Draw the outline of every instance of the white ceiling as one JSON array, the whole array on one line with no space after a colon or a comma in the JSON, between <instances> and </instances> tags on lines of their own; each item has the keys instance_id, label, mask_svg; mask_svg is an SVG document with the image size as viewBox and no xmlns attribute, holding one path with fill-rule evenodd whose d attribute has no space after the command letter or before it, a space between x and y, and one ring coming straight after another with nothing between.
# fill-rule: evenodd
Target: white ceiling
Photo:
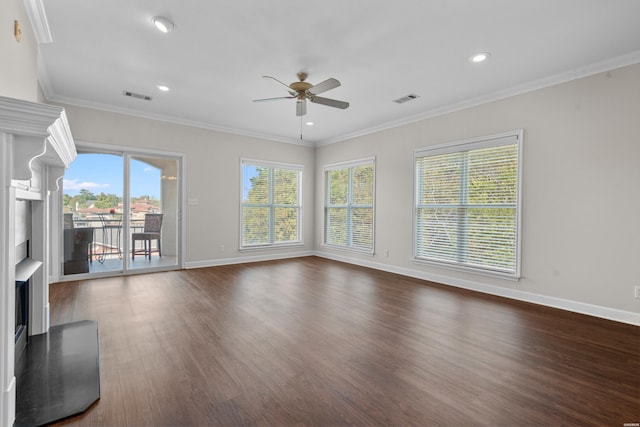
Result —
<instances>
[{"instance_id":1,"label":"white ceiling","mask_svg":"<svg viewBox=\"0 0 640 427\"><path fill-rule=\"evenodd\" d=\"M120 0L98 1L76 0L42 0L54 43L39 45L39 79L46 97L51 101L81 105L288 142L300 142L301 119L295 115L295 99L254 104L253 99L288 95L284 86L260 76L269 75L291 84L300 70L308 72L308 81L314 85L332 76L343 84L321 96L350 102L350 108L343 110L309 103L304 121L313 120L314 126L303 126L304 143L328 143L444 112L628 64L640 62L640 0L325 0L321 1L265 0L210 1L200 0ZM155 29L150 20L157 14L174 21L176 30L164 35ZM480 51L492 52L488 62L472 64L468 57ZM152 96L149 102L123 96L123 90ZM392 100L414 92L420 98L398 105ZM172 89L165 94L158 91L155 84L165 84Z\"/></svg>"}]
</instances>

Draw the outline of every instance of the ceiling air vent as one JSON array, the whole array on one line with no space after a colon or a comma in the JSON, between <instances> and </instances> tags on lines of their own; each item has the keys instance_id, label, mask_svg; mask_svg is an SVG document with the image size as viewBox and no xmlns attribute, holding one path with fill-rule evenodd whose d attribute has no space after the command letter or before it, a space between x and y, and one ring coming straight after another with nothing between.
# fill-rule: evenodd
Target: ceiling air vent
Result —
<instances>
[{"instance_id":1,"label":"ceiling air vent","mask_svg":"<svg viewBox=\"0 0 640 427\"><path fill-rule=\"evenodd\" d=\"M152 97L145 95L132 92L128 91L124 91L123 94L124 96L131 97L147 101L151 101L152 99Z\"/></svg>"},{"instance_id":2,"label":"ceiling air vent","mask_svg":"<svg viewBox=\"0 0 640 427\"><path fill-rule=\"evenodd\" d=\"M405 102L413 100L419 97L419 95L415 94L410 94L405 96L394 100L393 102L400 104L404 103Z\"/></svg>"}]
</instances>

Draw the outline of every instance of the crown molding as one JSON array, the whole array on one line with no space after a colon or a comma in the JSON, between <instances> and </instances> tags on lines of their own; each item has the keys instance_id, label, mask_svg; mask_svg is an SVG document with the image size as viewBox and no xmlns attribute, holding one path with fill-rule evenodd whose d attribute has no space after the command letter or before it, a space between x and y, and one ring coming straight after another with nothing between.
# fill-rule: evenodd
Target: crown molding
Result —
<instances>
[{"instance_id":1,"label":"crown molding","mask_svg":"<svg viewBox=\"0 0 640 427\"><path fill-rule=\"evenodd\" d=\"M620 68L640 63L640 50L631 53L558 74L534 81L526 83L504 90L494 92L453 104L446 105L415 115L398 120L385 123L358 131L317 142L316 147L332 144L394 128L477 106L538 90Z\"/></svg>"},{"instance_id":2,"label":"crown molding","mask_svg":"<svg viewBox=\"0 0 640 427\"><path fill-rule=\"evenodd\" d=\"M46 14L42 0L24 0L24 5L32 27L36 40L40 44L45 44L52 43L53 40Z\"/></svg>"},{"instance_id":3,"label":"crown molding","mask_svg":"<svg viewBox=\"0 0 640 427\"><path fill-rule=\"evenodd\" d=\"M224 133L290 144L309 147L314 147L314 143L310 141L284 137L234 128L219 126L213 124L189 120L158 114L143 112L136 110L118 107L74 98L58 96L53 92L48 84L48 76L44 73L39 75L39 79L42 78L39 82L46 99L50 102L72 106L97 110L115 114L119 114L178 125L186 126Z\"/></svg>"},{"instance_id":4,"label":"crown molding","mask_svg":"<svg viewBox=\"0 0 640 427\"><path fill-rule=\"evenodd\" d=\"M220 132L315 148L340 142L395 128L462 110L553 86L631 65L640 64L640 50L628 54L609 59L531 82L526 83L504 90L494 92L453 104L445 105L411 116L323 140L302 140L283 137L275 135L219 126L213 124L187 120L174 117L142 112L78 99L59 96L54 91L47 73L43 58L39 57L40 62L38 76L40 85L47 100L53 102L98 110L204 129Z\"/></svg>"}]
</instances>

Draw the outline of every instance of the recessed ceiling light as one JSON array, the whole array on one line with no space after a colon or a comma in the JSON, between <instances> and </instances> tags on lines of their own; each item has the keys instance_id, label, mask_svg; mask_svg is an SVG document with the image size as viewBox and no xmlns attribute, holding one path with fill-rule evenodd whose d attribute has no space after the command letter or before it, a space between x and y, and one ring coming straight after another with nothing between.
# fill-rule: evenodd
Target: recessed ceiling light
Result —
<instances>
[{"instance_id":1,"label":"recessed ceiling light","mask_svg":"<svg viewBox=\"0 0 640 427\"><path fill-rule=\"evenodd\" d=\"M152 21L156 28L160 31L164 33L168 33L174 29L174 25L171 21L164 17L158 16L152 17Z\"/></svg>"},{"instance_id":2,"label":"recessed ceiling light","mask_svg":"<svg viewBox=\"0 0 640 427\"><path fill-rule=\"evenodd\" d=\"M491 55L489 52L480 52L482 53L473 54L475 55L471 56L470 61L474 63L478 63L486 61Z\"/></svg>"},{"instance_id":3,"label":"recessed ceiling light","mask_svg":"<svg viewBox=\"0 0 640 427\"><path fill-rule=\"evenodd\" d=\"M169 87L165 85L159 85L161 84L157 85L156 84L157 89L161 91L166 92L170 90L170 88Z\"/></svg>"}]
</instances>

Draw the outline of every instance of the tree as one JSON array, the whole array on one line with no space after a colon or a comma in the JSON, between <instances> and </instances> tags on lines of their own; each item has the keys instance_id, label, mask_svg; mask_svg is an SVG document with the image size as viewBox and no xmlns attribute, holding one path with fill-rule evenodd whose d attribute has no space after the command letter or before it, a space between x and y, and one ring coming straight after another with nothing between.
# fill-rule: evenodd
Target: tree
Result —
<instances>
[{"instance_id":1,"label":"tree","mask_svg":"<svg viewBox=\"0 0 640 427\"><path fill-rule=\"evenodd\" d=\"M85 203L89 200L94 200L96 197L93 193L86 189L81 189L77 197L79 202L80 201Z\"/></svg>"},{"instance_id":2,"label":"tree","mask_svg":"<svg viewBox=\"0 0 640 427\"><path fill-rule=\"evenodd\" d=\"M94 206L97 208L105 209L109 208L113 208L117 207L120 199L117 195L113 194L106 194L102 191L97 197Z\"/></svg>"},{"instance_id":3,"label":"tree","mask_svg":"<svg viewBox=\"0 0 640 427\"><path fill-rule=\"evenodd\" d=\"M70 196L69 194L64 194L64 206L66 206L71 210L75 210L76 207L81 208L87 208L87 202L96 198L96 197L93 193L86 189L81 189L78 194L74 196Z\"/></svg>"}]
</instances>

